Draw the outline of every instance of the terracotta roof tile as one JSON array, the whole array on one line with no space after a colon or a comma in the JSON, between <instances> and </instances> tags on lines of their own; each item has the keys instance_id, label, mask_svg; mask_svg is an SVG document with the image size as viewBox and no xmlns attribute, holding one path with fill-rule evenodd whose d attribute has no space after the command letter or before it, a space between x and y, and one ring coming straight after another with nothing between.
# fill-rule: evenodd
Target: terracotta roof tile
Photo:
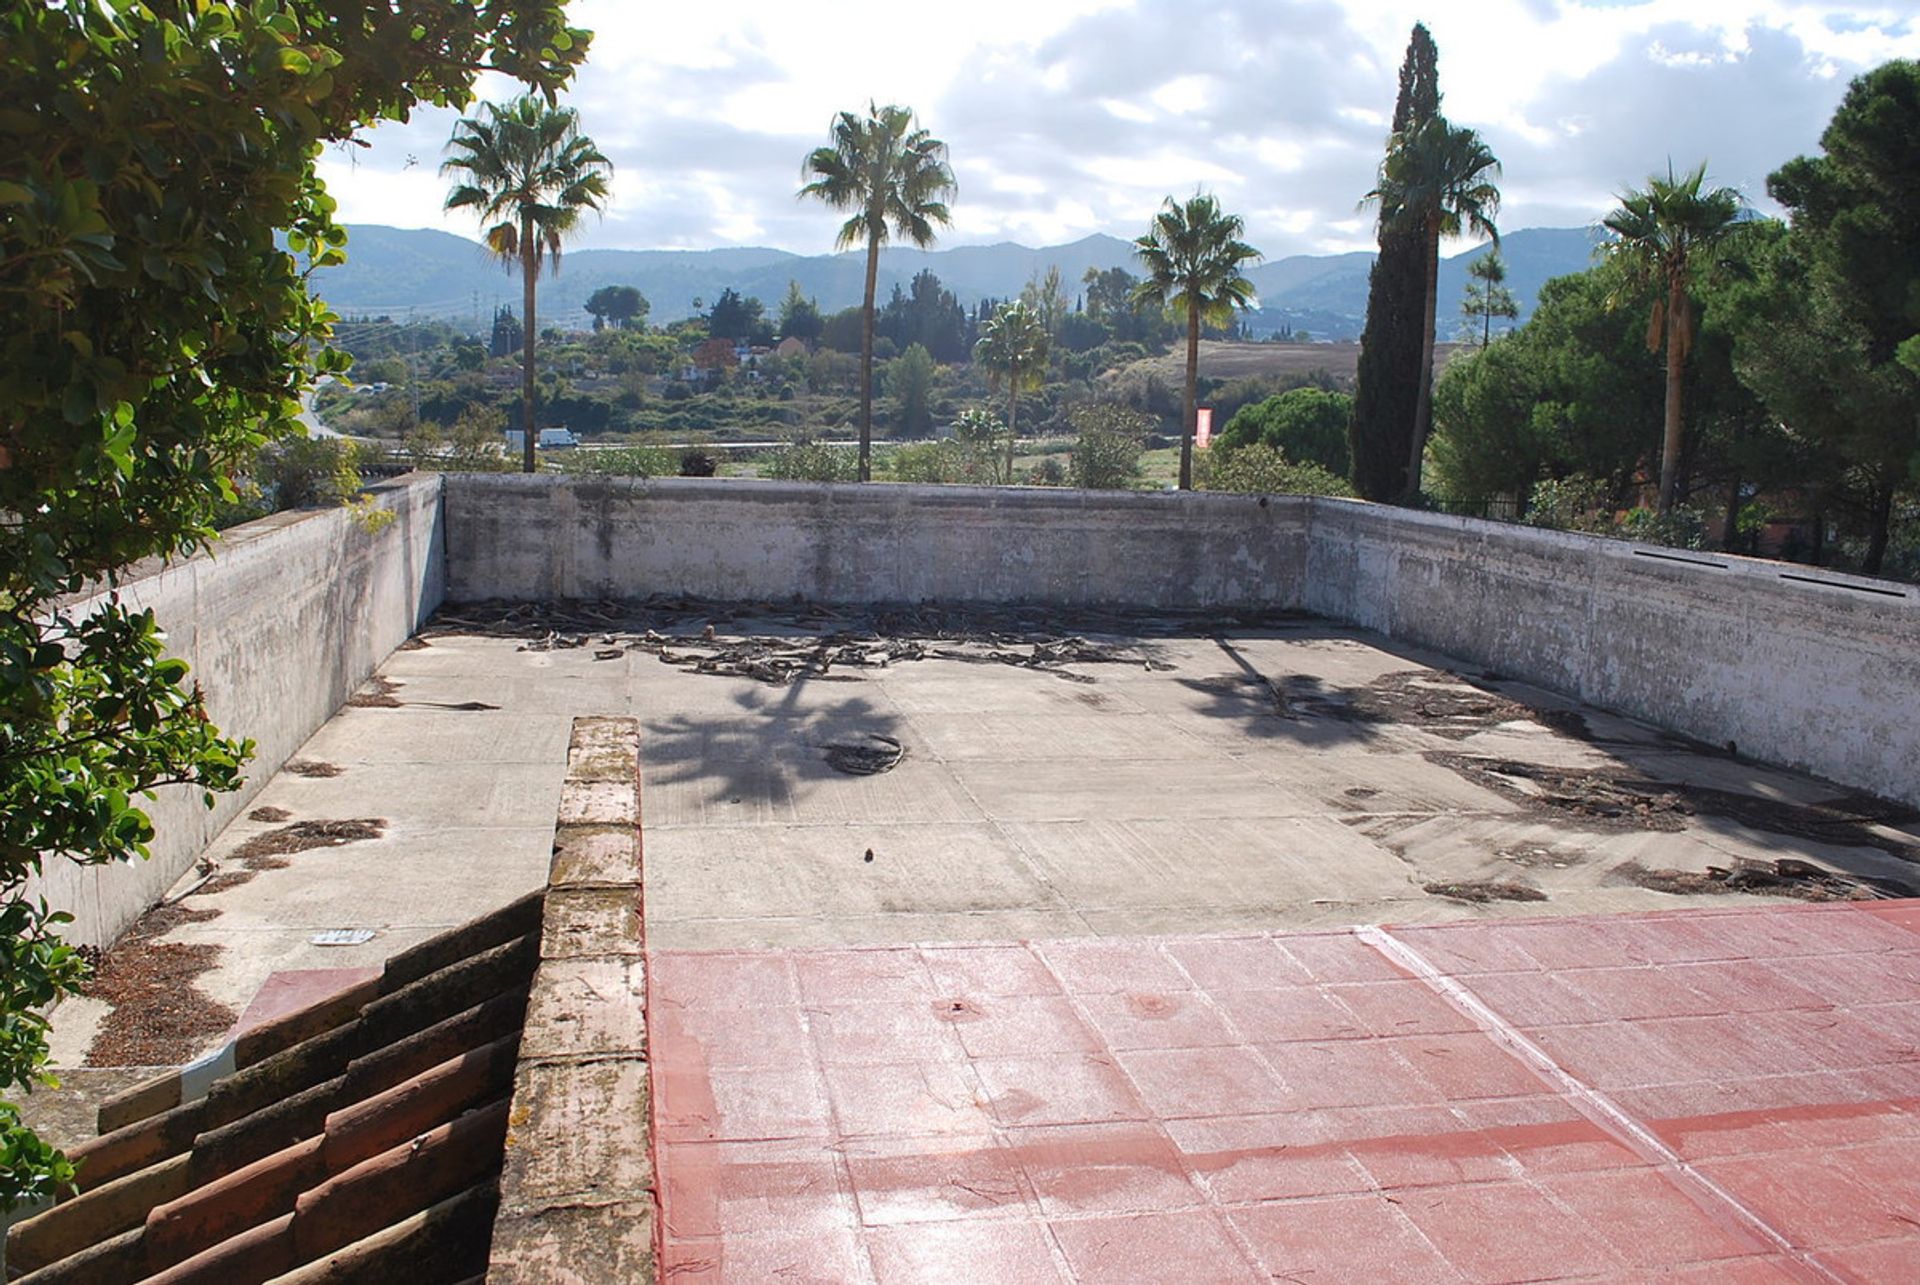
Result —
<instances>
[{"instance_id":1,"label":"terracotta roof tile","mask_svg":"<svg viewBox=\"0 0 1920 1285\"><path fill-rule=\"evenodd\" d=\"M177 1071L104 1104L101 1121L118 1127L74 1150L82 1193L12 1228L8 1243L8 1266L34 1285L72 1281L106 1285L144 1281L239 1282L313 1268L312 1280L349 1279L367 1263L407 1260L411 1235L446 1241L449 1228L491 1226L508 1101L538 944L542 899L538 894L395 956L376 980L359 984L243 1033L225 1053L237 1068L214 1081L201 1099L181 1102L194 1076ZM485 1236L474 1249L445 1244L419 1282L458 1279L486 1266Z\"/></svg>"}]
</instances>

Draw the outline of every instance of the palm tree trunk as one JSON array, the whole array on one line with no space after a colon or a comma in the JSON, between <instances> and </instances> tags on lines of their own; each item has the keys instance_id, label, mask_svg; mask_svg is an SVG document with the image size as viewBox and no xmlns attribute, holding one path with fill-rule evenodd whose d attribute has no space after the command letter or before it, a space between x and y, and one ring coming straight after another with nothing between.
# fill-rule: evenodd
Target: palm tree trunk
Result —
<instances>
[{"instance_id":1,"label":"palm tree trunk","mask_svg":"<svg viewBox=\"0 0 1920 1285\"><path fill-rule=\"evenodd\" d=\"M535 385L536 334L535 313L537 262L533 256L533 219L530 212L522 215L519 246L522 266L524 327L522 384L523 472L530 474L536 472Z\"/></svg>"},{"instance_id":2,"label":"palm tree trunk","mask_svg":"<svg viewBox=\"0 0 1920 1285\"><path fill-rule=\"evenodd\" d=\"M1409 505L1416 504L1421 493L1421 475L1431 409L1433 353L1435 348L1439 230L1437 223L1430 222L1426 234L1426 274L1420 370L1402 502Z\"/></svg>"},{"instance_id":3,"label":"palm tree trunk","mask_svg":"<svg viewBox=\"0 0 1920 1285\"><path fill-rule=\"evenodd\" d=\"M1685 286L1676 280L1670 284L1666 312L1666 366L1665 412L1658 512L1663 515L1671 511L1676 500L1682 437L1685 355L1690 334L1691 317Z\"/></svg>"},{"instance_id":4,"label":"palm tree trunk","mask_svg":"<svg viewBox=\"0 0 1920 1285\"><path fill-rule=\"evenodd\" d=\"M1012 364L1009 373L1009 409L1004 484L1011 486L1013 476L1017 430L1017 402L1020 374L1018 362Z\"/></svg>"},{"instance_id":5,"label":"palm tree trunk","mask_svg":"<svg viewBox=\"0 0 1920 1285\"><path fill-rule=\"evenodd\" d=\"M1183 431L1178 486L1181 491L1192 490L1192 455L1196 429L1197 407L1197 367L1200 318L1197 304L1189 304Z\"/></svg>"},{"instance_id":6,"label":"palm tree trunk","mask_svg":"<svg viewBox=\"0 0 1920 1285\"><path fill-rule=\"evenodd\" d=\"M877 228L869 234L864 296L861 371L858 481L865 482L871 481L871 433L872 377L877 269L880 244Z\"/></svg>"}]
</instances>

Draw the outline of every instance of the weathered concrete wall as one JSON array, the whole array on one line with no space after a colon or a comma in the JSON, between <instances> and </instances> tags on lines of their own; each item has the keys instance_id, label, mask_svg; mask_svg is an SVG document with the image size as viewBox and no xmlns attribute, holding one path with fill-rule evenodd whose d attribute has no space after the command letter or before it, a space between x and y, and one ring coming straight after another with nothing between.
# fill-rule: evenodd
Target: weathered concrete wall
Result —
<instances>
[{"instance_id":1,"label":"weathered concrete wall","mask_svg":"<svg viewBox=\"0 0 1920 1285\"><path fill-rule=\"evenodd\" d=\"M1714 744L1734 743L1743 755L1800 769L1887 797L1920 805L1920 589L1787 564L1634 545L1626 542L1335 500L1314 500L1304 606Z\"/></svg>"},{"instance_id":2,"label":"weathered concrete wall","mask_svg":"<svg viewBox=\"0 0 1920 1285\"><path fill-rule=\"evenodd\" d=\"M547 476L463 475L447 479L448 595L451 600L640 597L658 593L736 600L805 599L822 602L1022 602L1176 608L1293 605L1301 598L1307 506L1302 498L889 485L868 486L682 479L598 481Z\"/></svg>"},{"instance_id":3,"label":"weathered concrete wall","mask_svg":"<svg viewBox=\"0 0 1920 1285\"><path fill-rule=\"evenodd\" d=\"M127 866L82 868L54 858L38 885L52 903L77 917L65 936L78 943L106 944L156 901L284 763L439 605L444 587L440 477L404 478L374 489L375 502L395 519L375 532L343 510L280 514L224 532L210 552L142 573L139 568L118 590L125 603L154 609L171 653L188 661L207 698L208 715L223 732L257 742L245 787L206 809L195 792L169 787L148 808L158 830L151 860Z\"/></svg>"}]
</instances>

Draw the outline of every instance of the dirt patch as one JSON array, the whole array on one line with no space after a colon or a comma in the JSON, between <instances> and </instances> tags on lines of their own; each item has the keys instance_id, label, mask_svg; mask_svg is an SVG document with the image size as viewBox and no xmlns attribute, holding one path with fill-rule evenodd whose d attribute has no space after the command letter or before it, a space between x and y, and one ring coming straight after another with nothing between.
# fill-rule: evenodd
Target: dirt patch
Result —
<instances>
[{"instance_id":1,"label":"dirt patch","mask_svg":"<svg viewBox=\"0 0 1920 1285\"><path fill-rule=\"evenodd\" d=\"M330 762L298 759L287 761L282 770L304 778L330 779L343 775L346 769Z\"/></svg>"},{"instance_id":2,"label":"dirt patch","mask_svg":"<svg viewBox=\"0 0 1920 1285\"><path fill-rule=\"evenodd\" d=\"M837 771L851 775L875 775L891 771L904 758L904 748L898 740L890 736L869 732L859 737L827 745L824 752L827 763Z\"/></svg>"},{"instance_id":3,"label":"dirt patch","mask_svg":"<svg viewBox=\"0 0 1920 1285\"><path fill-rule=\"evenodd\" d=\"M1512 881L1468 881L1430 883L1422 886L1428 894L1474 904L1486 904L1497 901L1538 902L1547 900L1547 894L1539 889Z\"/></svg>"},{"instance_id":4,"label":"dirt patch","mask_svg":"<svg viewBox=\"0 0 1920 1285\"><path fill-rule=\"evenodd\" d=\"M291 818L292 813L285 809L273 806L263 806L254 809L247 814L248 819L260 822L275 823L285 821Z\"/></svg>"},{"instance_id":5,"label":"dirt patch","mask_svg":"<svg viewBox=\"0 0 1920 1285\"><path fill-rule=\"evenodd\" d=\"M1847 876L1806 862L1790 859L1766 862L1737 859L1731 867L1709 866L1704 872L1662 868L1648 868L1630 860L1615 867L1611 873L1615 878L1654 891L1679 895L1747 893L1795 898L1815 902L1870 900L1920 895L1920 887L1898 880Z\"/></svg>"},{"instance_id":6,"label":"dirt patch","mask_svg":"<svg viewBox=\"0 0 1920 1285\"><path fill-rule=\"evenodd\" d=\"M414 635L401 643L397 649L403 651L415 651L427 649L432 645L425 639Z\"/></svg>"},{"instance_id":7,"label":"dirt patch","mask_svg":"<svg viewBox=\"0 0 1920 1285\"><path fill-rule=\"evenodd\" d=\"M179 926L214 919L220 912L162 905L141 918L100 960L95 973L81 992L111 1006L84 1058L86 1067L179 1065L195 1055L206 1042L230 1029L238 1017L232 1009L211 1000L194 985L197 978L215 965L221 948L215 945L156 941Z\"/></svg>"},{"instance_id":8,"label":"dirt patch","mask_svg":"<svg viewBox=\"0 0 1920 1285\"><path fill-rule=\"evenodd\" d=\"M1363 687L1326 689L1315 686L1305 690L1285 679L1274 690L1279 709L1297 716L1322 717L1355 723L1379 725L1396 724L1412 726L1449 740L1460 740L1504 723L1530 719L1544 721L1533 707L1480 687L1450 671L1419 669L1384 674Z\"/></svg>"},{"instance_id":9,"label":"dirt patch","mask_svg":"<svg viewBox=\"0 0 1920 1285\"><path fill-rule=\"evenodd\" d=\"M355 708L397 708L402 704L395 694L400 690L400 684L376 674L369 681L365 688L348 699L345 705Z\"/></svg>"},{"instance_id":10,"label":"dirt patch","mask_svg":"<svg viewBox=\"0 0 1920 1285\"><path fill-rule=\"evenodd\" d=\"M387 824L383 818L296 822L253 837L241 845L232 855L252 869L283 868L287 862L268 863L274 858L323 847L339 846L353 842L378 838L384 834Z\"/></svg>"}]
</instances>

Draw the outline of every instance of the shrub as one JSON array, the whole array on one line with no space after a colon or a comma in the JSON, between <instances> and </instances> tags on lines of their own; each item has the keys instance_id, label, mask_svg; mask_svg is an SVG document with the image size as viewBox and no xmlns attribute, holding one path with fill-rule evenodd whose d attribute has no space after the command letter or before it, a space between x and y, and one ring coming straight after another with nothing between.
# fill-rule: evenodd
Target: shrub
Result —
<instances>
[{"instance_id":1,"label":"shrub","mask_svg":"<svg viewBox=\"0 0 1920 1285\"><path fill-rule=\"evenodd\" d=\"M824 482L845 482L857 480L858 468L857 455L852 450L817 442L799 442L779 449L764 459L760 467L761 474L772 479Z\"/></svg>"},{"instance_id":2,"label":"shrub","mask_svg":"<svg viewBox=\"0 0 1920 1285\"><path fill-rule=\"evenodd\" d=\"M678 459L665 448L628 446L600 449L577 449L566 456L561 466L563 472L574 475L646 478L675 475L678 471Z\"/></svg>"},{"instance_id":3,"label":"shrub","mask_svg":"<svg viewBox=\"0 0 1920 1285\"><path fill-rule=\"evenodd\" d=\"M679 460L679 477L714 477L718 470L718 462L711 453L696 448L683 451Z\"/></svg>"},{"instance_id":4,"label":"shrub","mask_svg":"<svg viewBox=\"0 0 1920 1285\"><path fill-rule=\"evenodd\" d=\"M1077 435L1068 471L1073 486L1090 489L1126 489L1139 475L1141 449L1151 423L1146 416L1125 406L1112 403L1096 403L1077 407L1070 416Z\"/></svg>"},{"instance_id":5,"label":"shrub","mask_svg":"<svg viewBox=\"0 0 1920 1285\"><path fill-rule=\"evenodd\" d=\"M1345 479L1312 462L1295 463L1265 443L1254 443L1229 454L1216 456L1212 451L1202 479L1202 489L1227 492L1337 496L1350 497L1355 493Z\"/></svg>"}]
</instances>

